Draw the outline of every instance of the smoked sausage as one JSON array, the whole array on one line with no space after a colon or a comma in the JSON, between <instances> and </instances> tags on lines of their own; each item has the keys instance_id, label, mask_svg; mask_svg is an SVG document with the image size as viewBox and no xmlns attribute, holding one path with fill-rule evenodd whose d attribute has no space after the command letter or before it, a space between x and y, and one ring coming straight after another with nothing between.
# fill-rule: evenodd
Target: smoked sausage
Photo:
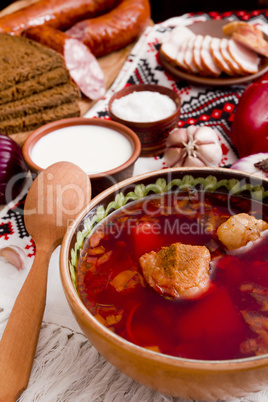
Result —
<instances>
[{"instance_id":1,"label":"smoked sausage","mask_svg":"<svg viewBox=\"0 0 268 402\"><path fill-rule=\"evenodd\" d=\"M61 31L48 26L40 26L32 27L23 32L23 35L55 50L63 55L67 69L69 70L70 75L81 91L86 96L91 99L98 99L104 95L105 91L105 84L103 72L97 60L88 47L86 47L83 43Z\"/></svg>"},{"instance_id":2,"label":"smoked sausage","mask_svg":"<svg viewBox=\"0 0 268 402\"><path fill-rule=\"evenodd\" d=\"M102 56L114 51L119 50L135 40L148 24L150 16L150 5L149 0L122 0L116 7L102 16L82 21L77 23L67 30L67 34L77 39L85 44L92 52L97 57Z\"/></svg>"},{"instance_id":3,"label":"smoked sausage","mask_svg":"<svg viewBox=\"0 0 268 402\"><path fill-rule=\"evenodd\" d=\"M19 35L30 26L46 25L63 30L64 30L70 27L79 21L84 19L98 16L107 12L118 4L119 0L41 0L26 7L4 16L0 18L0 32L11 33L15 35Z\"/></svg>"}]
</instances>

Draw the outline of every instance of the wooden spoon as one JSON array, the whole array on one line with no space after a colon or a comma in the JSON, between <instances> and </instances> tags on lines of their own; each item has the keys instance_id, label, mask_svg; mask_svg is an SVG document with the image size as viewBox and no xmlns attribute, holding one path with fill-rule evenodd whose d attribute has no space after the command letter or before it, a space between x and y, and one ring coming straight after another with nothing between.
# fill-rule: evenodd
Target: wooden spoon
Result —
<instances>
[{"instance_id":1,"label":"wooden spoon","mask_svg":"<svg viewBox=\"0 0 268 402\"><path fill-rule=\"evenodd\" d=\"M31 269L16 300L0 343L0 402L15 401L21 393L27 387L37 344L46 302L47 274L50 257L55 248L60 244L68 226L74 218L90 200L91 194L91 186L87 175L76 165L66 162L59 162L49 167L37 176L31 186L26 199L24 213L24 218L27 231L35 241L36 249L36 255Z\"/></svg>"}]
</instances>

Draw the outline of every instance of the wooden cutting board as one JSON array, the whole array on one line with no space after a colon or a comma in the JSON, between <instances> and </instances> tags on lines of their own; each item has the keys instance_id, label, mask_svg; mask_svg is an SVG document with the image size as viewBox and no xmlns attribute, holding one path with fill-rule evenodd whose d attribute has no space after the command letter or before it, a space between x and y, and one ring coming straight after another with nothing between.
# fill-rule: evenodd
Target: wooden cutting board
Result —
<instances>
[{"instance_id":1,"label":"wooden cutting board","mask_svg":"<svg viewBox=\"0 0 268 402\"><path fill-rule=\"evenodd\" d=\"M114 52L106 56L102 57L98 59L100 65L104 73L106 89L108 89L114 81L131 51L135 43L134 43L120 50L121 51ZM9 6L0 12L0 16L11 13L15 11L33 3L38 0L20 0L13 3ZM85 97L84 96L80 102L81 115L84 115L97 101L92 101ZM25 132L23 133L16 133L9 136L16 141L21 147L24 142L31 132Z\"/></svg>"}]
</instances>

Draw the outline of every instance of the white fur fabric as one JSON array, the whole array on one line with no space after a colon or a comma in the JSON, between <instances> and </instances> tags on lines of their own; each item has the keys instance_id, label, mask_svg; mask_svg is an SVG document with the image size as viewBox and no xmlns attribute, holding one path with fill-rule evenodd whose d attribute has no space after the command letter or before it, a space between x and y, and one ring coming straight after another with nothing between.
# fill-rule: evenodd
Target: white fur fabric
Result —
<instances>
[{"instance_id":1,"label":"white fur fabric","mask_svg":"<svg viewBox=\"0 0 268 402\"><path fill-rule=\"evenodd\" d=\"M161 394L139 384L120 372L103 358L82 334L71 329L50 323L43 323L41 330L38 346L28 387L17 401L22 402L141 402L186 402L186 399L175 398ZM234 399L230 402L264 402L268 400L268 392L263 392L240 399ZM2 311L0 315L0 332L4 328L7 317Z\"/></svg>"}]
</instances>

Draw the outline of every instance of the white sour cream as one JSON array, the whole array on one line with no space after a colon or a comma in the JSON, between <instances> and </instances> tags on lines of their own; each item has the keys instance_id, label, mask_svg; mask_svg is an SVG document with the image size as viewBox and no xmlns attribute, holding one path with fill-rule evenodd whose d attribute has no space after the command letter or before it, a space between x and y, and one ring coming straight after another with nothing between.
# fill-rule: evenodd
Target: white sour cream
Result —
<instances>
[{"instance_id":1,"label":"white sour cream","mask_svg":"<svg viewBox=\"0 0 268 402\"><path fill-rule=\"evenodd\" d=\"M161 120L170 116L176 111L176 104L169 96L158 93L160 92L148 91L135 91L120 98L116 99L112 102L111 109L114 115L126 121L139 122L152 122Z\"/></svg>"},{"instance_id":2,"label":"white sour cream","mask_svg":"<svg viewBox=\"0 0 268 402\"><path fill-rule=\"evenodd\" d=\"M44 169L56 162L64 161L71 162L77 165L88 174L104 172L115 168L126 162L131 156L133 152L133 148L131 142L124 136L120 133L107 127L90 125L79 125L77 126L70 126L56 130L42 137L34 146L31 153L32 160L35 164Z\"/></svg>"}]
</instances>

